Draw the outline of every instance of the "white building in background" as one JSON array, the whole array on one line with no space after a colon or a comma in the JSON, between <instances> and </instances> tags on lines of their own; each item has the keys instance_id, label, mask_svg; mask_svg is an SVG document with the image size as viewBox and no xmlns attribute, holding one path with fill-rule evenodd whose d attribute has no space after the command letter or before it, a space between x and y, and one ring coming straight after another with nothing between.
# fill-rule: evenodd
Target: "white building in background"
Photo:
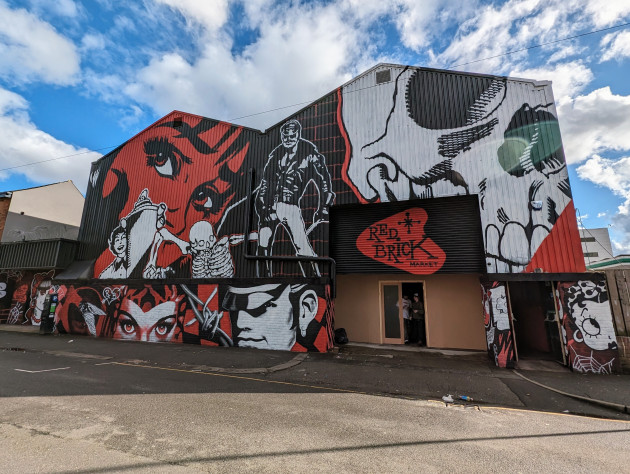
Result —
<instances>
[{"instance_id":1,"label":"white building in background","mask_svg":"<svg viewBox=\"0 0 630 474\"><path fill-rule=\"evenodd\" d=\"M599 261L610 258L613 256L612 246L609 234L608 228L595 228L591 229L581 228L579 230L582 248L584 255L585 263L587 266Z\"/></svg>"}]
</instances>

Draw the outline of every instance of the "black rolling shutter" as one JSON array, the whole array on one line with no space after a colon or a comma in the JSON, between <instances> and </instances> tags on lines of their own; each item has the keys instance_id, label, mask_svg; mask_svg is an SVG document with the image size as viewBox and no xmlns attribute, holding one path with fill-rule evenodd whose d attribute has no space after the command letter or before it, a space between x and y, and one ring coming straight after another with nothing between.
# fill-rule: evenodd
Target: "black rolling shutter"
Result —
<instances>
[{"instance_id":1,"label":"black rolling shutter","mask_svg":"<svg viewBox=\"0 0 630 474\"><path fill-rule=\"evenodd\" d=\"M436 273L485 273L483 245L477 196L458 196L451 197L389 203L368 204L333 207L331 211L330 241L332 257L336 260L338 273L410 273L418 275Z\"/></svg>"}]
</instances>

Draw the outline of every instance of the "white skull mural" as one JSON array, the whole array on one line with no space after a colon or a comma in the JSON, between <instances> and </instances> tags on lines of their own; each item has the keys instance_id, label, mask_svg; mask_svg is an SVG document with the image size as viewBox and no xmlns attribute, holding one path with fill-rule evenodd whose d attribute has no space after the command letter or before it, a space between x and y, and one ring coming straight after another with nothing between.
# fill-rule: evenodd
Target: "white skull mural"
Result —
<instances>
[{"instance_id":1,"label":"white skull mural","mask_svg":"<svg viewBox=\"0 0 630 474\"><path fill-rule=\"evenodd\" d=\"M364 201L382 202L478 193L488 272L518 272L524 269L571 199L568 180L550 88L547 83L538 84L496 77L449 74L411 68L392 68L392 81L374 86L373 75L365 75L342 88L342 116L352 150L346 176Z\"/></svg>"}]
</instances>

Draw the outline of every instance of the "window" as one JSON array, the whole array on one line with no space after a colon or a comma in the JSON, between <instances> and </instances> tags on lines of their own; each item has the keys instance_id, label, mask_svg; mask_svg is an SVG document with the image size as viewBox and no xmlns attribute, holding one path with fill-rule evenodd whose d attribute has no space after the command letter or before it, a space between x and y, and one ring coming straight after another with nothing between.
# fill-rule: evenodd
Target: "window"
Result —
<instances>
[{"instance_id":1,"label":"window","mask_svg":"<svg viewBox=\"0 0 630 474\"><path fill-rule=\"evenodd\" d=\"M584 257L598 257L598 252L585 252L584 255Z\"/></svg>"},{"instance_id":2,"label":"window","mask_svg":"<svg viewBox=\"0 0 630 474\"><path fill-rule=\"evenodd\" d=\"M391 81L391 73L390 69L386 69L386 70L377 71L376 74L376 84L380 84Z\"/></svg>"},{"instance_id":3,"label":"window","mask_svg":"<svg viewBox=\"0 0 630 474\"><path fill-rule=\"evenodd\" d=\"M581 237L581 242L596 242L596 239L593 237Z\"/></svg>"}]
</instances>

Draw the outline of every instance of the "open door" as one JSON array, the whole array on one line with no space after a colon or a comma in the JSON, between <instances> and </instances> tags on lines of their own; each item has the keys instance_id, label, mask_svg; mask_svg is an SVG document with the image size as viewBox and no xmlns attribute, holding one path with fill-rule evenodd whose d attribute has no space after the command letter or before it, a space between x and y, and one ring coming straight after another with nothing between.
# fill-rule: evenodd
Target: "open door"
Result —
<instances>
[{"instance_id":1,"label":"open door","mask_svg":"<svg viewBox=\"0 0 630 474\"><path fill-rule=\"evenodd\" d=\"M489 357L500 367L514 368L516 361L516 354L511 321L511 313L506 283L502 282L491 282L482 282L482 298L484 313L484 319L487 341L487 348Z\"/></svg>"},{"instance_id":2,"label":"open door","mask_svg":"<svg viewBox=\"0 0 630 474\"><path fill-rule=\"evenodd\" d=\"M404 344L404 333L402 311L402 306L400 302L402 299L401 286L399 282L380 282L381 320L381 340L383 344Z\"/></svg>"}]
</instances>

